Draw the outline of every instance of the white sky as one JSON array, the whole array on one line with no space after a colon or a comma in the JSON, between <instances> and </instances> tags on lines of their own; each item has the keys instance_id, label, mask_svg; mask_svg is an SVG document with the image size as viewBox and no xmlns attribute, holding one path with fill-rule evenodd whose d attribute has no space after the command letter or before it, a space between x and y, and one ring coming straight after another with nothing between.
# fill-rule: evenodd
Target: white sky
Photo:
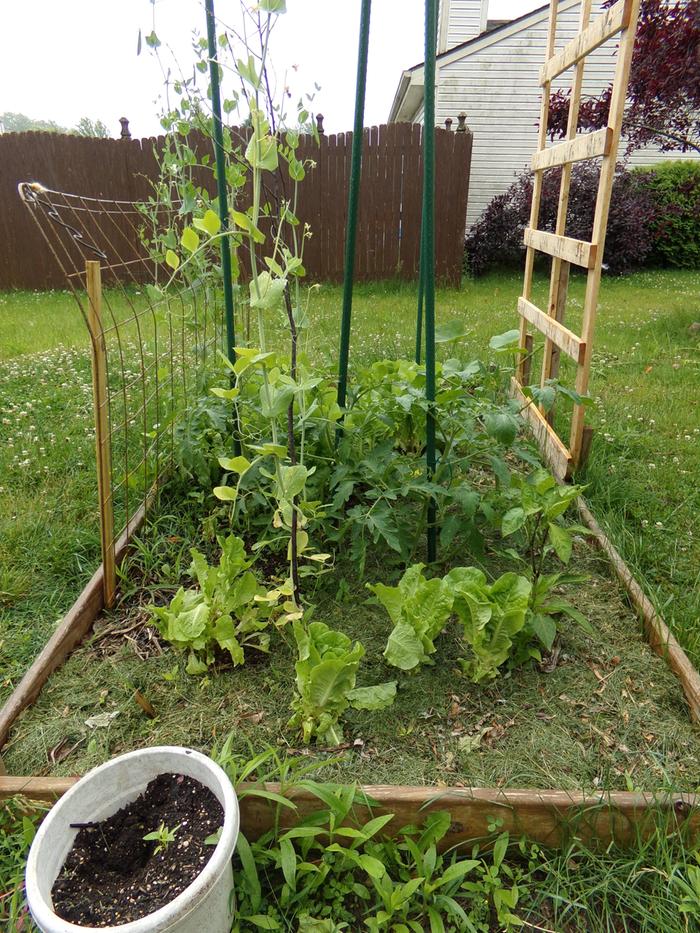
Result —
<instances>
[{"instance_id":1,"label":"white sky","mask_svg":"<svg viewBox=\"0 0 700 933\"><path fill-rule=\"evenodd\" d=\"M104 120L113 135L119 135L119 116L128 116L134 137L158 134L159 97L163 84L162 72L144 42L140 58L136 54L139 27L146 36L151 30L154 11L158 36L173 49L179 61L191 68L190 42L193 28L205 35L203 0L143 0L0 0L0 111L22 112L35 119L50 119L70 128L83 116ZM314 82L322 86L309 108L326 116L325 127L330 133L352 128L360 0L287 0L288 13L280 18L270 50L280 79L288 72L294 76L294 92L313 91ZM385 123L402 70L423 60L423 0L373 0L365 125ZM489 18L512 18L540 6L543 0L490 0ZM216 14L222 21L234 21L240 0L215 0Z\"/></svg>"}]
</instances>

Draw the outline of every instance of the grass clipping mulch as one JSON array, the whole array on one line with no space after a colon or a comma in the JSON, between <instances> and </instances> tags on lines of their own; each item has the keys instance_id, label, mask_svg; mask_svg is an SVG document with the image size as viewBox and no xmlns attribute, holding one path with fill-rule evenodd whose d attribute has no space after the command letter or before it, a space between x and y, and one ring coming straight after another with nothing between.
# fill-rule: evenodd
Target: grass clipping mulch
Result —
<instances>
[{"instance_id":1,"label":"grass clipping mulch","mask_svg":"<svg viewBox=\"0 0 700 933\"><path fill-rule=\"evenodd\" d=\"M361 585L342 579L342 568L323 578L315 595L316 617L362 641L366 650L357 685L399 679L395 706L378 712L348 712L345 718L345 743L339 751L301 748L298 736L285 729L295 680L292 632L273 636L270 655L250 655L244 667L214 670L201 679L184 674L184 657L160 643L138 605L97 624L97 635L73 654L19 721L3 754L11 774L80 774L111 756L145 745L177 744L208 751L233 732L234 750L249 758L268 744L290 753L328 760L318 779L369 783L576 789L694 790L697 785L700 740L689 719L680 684L661 658L654 655L644 640L638 622L603 558L587 544L578 544L575 565L591 575L586 583L567 588L566 597L586 616L598 633L594 640L572 623L563 634L556 664L529 665L476 687L458 671L458 626L452 623L437 641L436 664L405 677L385 665L382 654L392 623ZM380 568L368 567L367 579L378 579ZM120 633L105 637L106 628Z\"/></svg>"}]
</instances>

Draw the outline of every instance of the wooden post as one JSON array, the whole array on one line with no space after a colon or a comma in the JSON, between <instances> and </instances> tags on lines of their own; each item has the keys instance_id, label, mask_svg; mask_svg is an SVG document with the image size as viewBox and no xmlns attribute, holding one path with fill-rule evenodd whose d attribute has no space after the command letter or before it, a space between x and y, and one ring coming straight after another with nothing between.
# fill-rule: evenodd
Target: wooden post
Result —
<instances>
[{"instance_id":1,"label":"wooden post","mask_svg":"<svg viewBox=\"0 0 700 933\"><path fill-rule=\"evenodd\" d=\"M88 324L91 340L95 435L102 559L104 567L104 603L107 608L113 606L116 590L116 568L114 542L114 525L111 480L111 442L109 428L107 388L106 349L102 324L102 300L101 269L99 261L86 261L86 281L88 297Z\"/></svg>"}]
</instances>

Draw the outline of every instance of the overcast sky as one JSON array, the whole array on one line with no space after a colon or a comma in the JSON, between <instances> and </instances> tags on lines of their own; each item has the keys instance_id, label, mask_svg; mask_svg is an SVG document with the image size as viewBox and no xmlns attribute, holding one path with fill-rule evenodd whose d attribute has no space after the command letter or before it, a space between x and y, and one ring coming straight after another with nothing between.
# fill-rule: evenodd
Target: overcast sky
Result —
<instances>
[{"instance_id":1,"label":"overcast sky","mask_svg":"<svg viewBox=\"0 0 700 933\"><path fill-rule=\"evenodd\" d=\"M137 32L150 33L154 14L157 32L184 65L192 66L190 45L193 29L205 34L203 0L117 0L0 0L0 112L11 111L73 127L82 116L103 120L114 135L118 135L120 116L128 116L134 137L157 134L163 82L161 70L146 46L137 58ZM343 131L352 127L360 0L287 0L288 13L280 18L271 50L280 82L289 74L294 82L295 97L303 90L314 91L314 82L321 87L309 109L325 114L327 131ZM374 0L372 5L371 38L365 124L385 123L402 70L423 60L423 0ZM512 18L540 5L542 0L490 0L489 18ZM235 21L240 0L215 0L216 14L223 21Z\"/></svg>"}]
</instances>

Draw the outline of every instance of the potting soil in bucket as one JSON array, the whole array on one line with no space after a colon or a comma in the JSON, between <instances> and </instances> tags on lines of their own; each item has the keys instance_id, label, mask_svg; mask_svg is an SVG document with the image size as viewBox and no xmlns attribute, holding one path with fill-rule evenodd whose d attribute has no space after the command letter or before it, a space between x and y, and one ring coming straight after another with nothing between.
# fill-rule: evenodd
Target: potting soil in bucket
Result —
<instances>
[{"instance_id":1,"label":"potting soil in bucket","mask_svg":"<svg viewBox=\"0 0 700 933\"><path fill-rule=\"evenodd\" d=\"M211 790L193 778L180 774L165 773L151 780L146 789L138 798L104 821L82 825L52 890L53 911L61 918L77 925L91 927L110 927L132 922L150 914L169 903L195 880L212 856L224 817L223 808Z\"/></svg>"}]
</instances>

